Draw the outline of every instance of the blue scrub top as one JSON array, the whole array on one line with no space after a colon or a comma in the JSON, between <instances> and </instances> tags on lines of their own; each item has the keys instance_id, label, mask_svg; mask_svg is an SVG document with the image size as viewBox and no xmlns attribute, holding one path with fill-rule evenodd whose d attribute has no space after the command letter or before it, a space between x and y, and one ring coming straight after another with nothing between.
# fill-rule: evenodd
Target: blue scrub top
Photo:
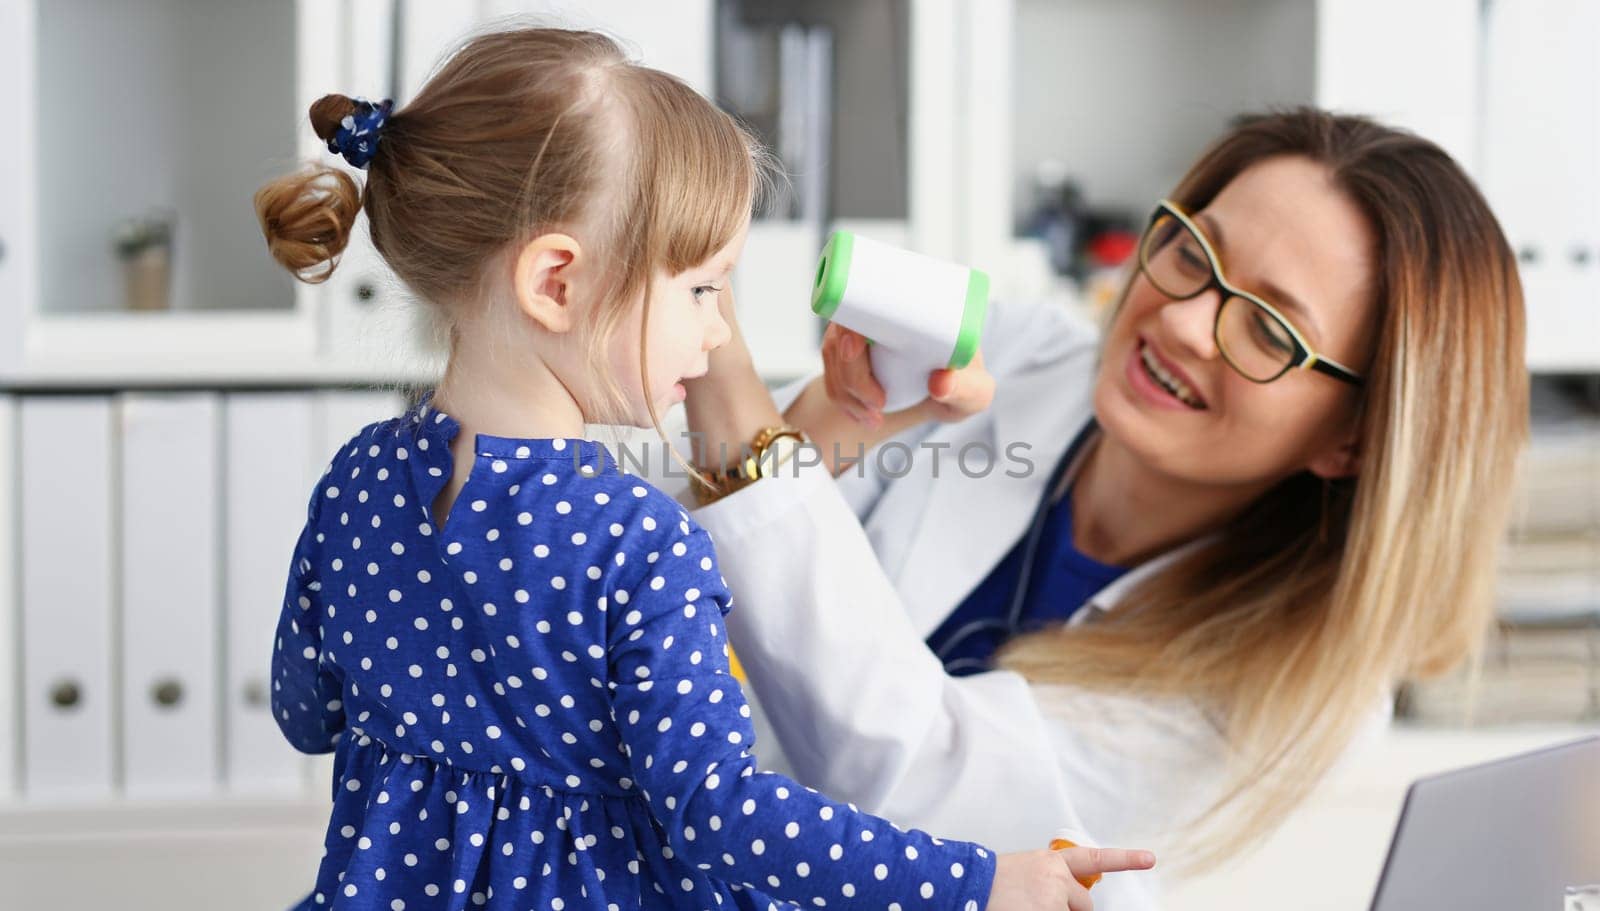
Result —
<instances>
[{"instance_id":1,"label":"blue scrub top","mask_svg":"<svg viewBox=\"0 0 1600 911\"><path fill-rule=\"evenodd\" d=\"M991 669L993 656L1012 636L1066 621L1097 593L1126 572L1126 568L1102 563L1080 552L1073 543L1072 498L1070 489L1051 509L1046 517L1018 625L1012 630L1006 622L1021 570L1026 541L1025 535L926 641L952 675L965 676Z\"/></svg>"}]
</instances>

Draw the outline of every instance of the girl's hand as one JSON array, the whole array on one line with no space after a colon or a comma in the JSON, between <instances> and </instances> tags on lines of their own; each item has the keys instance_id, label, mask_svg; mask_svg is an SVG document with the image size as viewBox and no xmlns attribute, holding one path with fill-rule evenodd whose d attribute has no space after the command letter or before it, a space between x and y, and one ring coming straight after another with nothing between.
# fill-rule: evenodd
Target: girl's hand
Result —
<instances>
[{"instance_id":1,"label":"girl's hand","mask_svg":"<svg viewBox=\"0 0 1600 911\"><path fill-rule=\"evenodd\" d=\"M1001 855L997 860L995 875L986 911L1079 911L1092 911L1093 905L1089 890L1079 883L1077 879L1105 873L1148 869L1154 866L1155 858L1149 851L1074 847L1059 851L1040 850Z\"/></svg>"},{"instance_id":2,"label":"girl's hand","mask_svg":"<svg viewBox=\"0 0 1600 911\"><path fill-rule=\"evenodd\" d=\"M836 324L830 324L825 331L821 348L824 364L823 382L828 398L839 410L864 427L876 430L884 424L885 393L872 372L865 337ZM928 382L929 398L907 410L912 420L896 422L903 425L928 420L955 422L985 410L993 401L995 381L986 369L980 349L969 366L958 370L941 369L931 372Z\"/></svg>"}]
</instances>

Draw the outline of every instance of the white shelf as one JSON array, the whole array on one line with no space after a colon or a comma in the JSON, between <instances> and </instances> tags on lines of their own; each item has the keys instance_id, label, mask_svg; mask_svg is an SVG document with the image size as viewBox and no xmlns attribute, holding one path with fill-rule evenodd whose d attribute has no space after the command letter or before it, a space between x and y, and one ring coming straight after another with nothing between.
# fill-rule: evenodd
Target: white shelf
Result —
<instances>
[{"instance_id":1,"label":"white shelf","mask_svg":"<svg viewBox=\"0 0 1600 911\"><path fill-rule=\"evenodd\" d=\"M171 837L254 830L290 829L297 832L320 831L326 826L330 805L328 801L305 798L277 798L223 795L215 798L186 800L140 800L122 799L89 803L42 802L0 802L0 857L8 856L13 849L46 841L94 839L119 839L156 833Z\"/></svg>"},{"instance_id":2,"label":"white shelf","mask_svg":"<svg viewBox=\"0 0 1600 911\"><path fill-rule=\"evenodd\" d=\"M188 388L243 389L265 388L429 386L436 378L423 372L400 369L378 369L360 364L331 362L303 356L257 356L242 358L195 356L180 360L133 356L111 359L64 358L46 363L27 365L16 371L0 371L0 390L23 391L102 391L110 389Z\"/></svg>"}]
</instances>

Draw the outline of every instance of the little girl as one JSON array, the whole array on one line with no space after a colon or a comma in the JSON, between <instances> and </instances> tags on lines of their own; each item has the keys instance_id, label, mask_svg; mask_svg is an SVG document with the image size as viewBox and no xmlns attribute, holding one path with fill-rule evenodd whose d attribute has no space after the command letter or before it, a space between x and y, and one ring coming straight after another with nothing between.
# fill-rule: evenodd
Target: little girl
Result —
<instances>
[{"instance_id":1,"label":"little girl","mask_svg":"<svg viewBox=\"0 0 1600 911\"><path fill-rule=\"evenodd\" d=\"M273 656L272 712L292 745L306 752L336 751L334 803L316 886L299 907L575 909L769 907L775 899L815 908L1088 908L1065 860L1085 874L1131 860L1068 852L994 856L980 846L908 832L755 767L748 707L728 669L722 617L731 605L709 538L669 496L621 472L599 444L580 439L586 421L652 426L730 334L716 304L742 245L761 168L752 141L731 119L672 77L627 62L608 38L589 33L526 28L482 36L465 45L403 110L327 95L310 110L315 131L369 177L363 194L343 171L321 168L278 179L258 192L255 205L274 257L306 281L326 279L363 207L378 251L448 329L450 361L441 385L406 415L367 427L337 453L314 491L296 549Z\"/></svg>"}]
</instances>

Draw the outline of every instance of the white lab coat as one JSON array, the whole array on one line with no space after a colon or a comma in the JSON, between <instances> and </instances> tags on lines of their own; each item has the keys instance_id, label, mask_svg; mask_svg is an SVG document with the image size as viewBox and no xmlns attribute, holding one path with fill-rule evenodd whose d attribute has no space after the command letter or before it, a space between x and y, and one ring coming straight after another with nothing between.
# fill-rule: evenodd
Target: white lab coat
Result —
<instances>
[{"instance_id":1,"label":"white lab coat","mask_svg":"<svg viewBox=\"0 0 1600 911\"><path fill-rule=\"evenodd\" d=\"M1061 825L1081 828L1101 844L1163 850L1186 822L1209 805L1223 781L1226 745L1216 725L1189 700L1154 701L1056 686L1033 686L1008 670L950 678L923 641L1023 536L1054 464L1089 417L1098 349L1095 331L1052 306L994 306L984 331L984 355L998 382L992 408L963 422L916 427L897 442L942 444L935 478L935 450L885 448L882 460L868 457L865 471L832 478L820 467L757 483L693 514L711 534L736 603L728 618L730 640L745 666L768 739L755 748L764 766L780 767L803 783L905 825L1010 851L1044 847ZM1157 873L1109 876L1094 892L1101 911L1135 911L1159 906ZM1096 596L1074 619L1080 623L1114 606L1127 587L1171 558L1170 554L1131 572ZM969 450L970 473L956 470L955 455L979 442L1001 456L993 473L978 479L979 450ZM1034 470L1019 478L1007 477L1006 446L1023 443ZM780 407L799 391L798 385L780 393Z\"/></svg>"}]
</instances>

